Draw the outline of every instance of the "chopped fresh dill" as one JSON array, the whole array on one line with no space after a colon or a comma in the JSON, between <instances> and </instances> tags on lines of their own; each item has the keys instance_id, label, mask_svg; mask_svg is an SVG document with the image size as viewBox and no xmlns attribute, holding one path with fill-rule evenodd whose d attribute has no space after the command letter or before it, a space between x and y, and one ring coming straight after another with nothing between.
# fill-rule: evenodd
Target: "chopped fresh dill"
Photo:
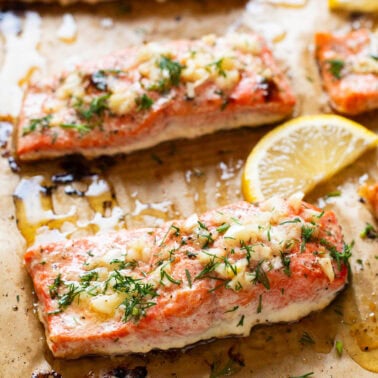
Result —
<instances>
[{"instance_id":1,"label":"chopped fresh dill","mask_svg":"<svg viewBox=\"0 0 378 378\"><path fill-rule=\"evenodd\" d=\"M316 229L315 227L307 226L303 225L301 230L301 234L302 242L301 240L300 252L304 252L306 243L310 242L312 238L313 234Z\"/></svg>"},{"instance_id":2,"label":"chopped fresh dill","mask_svg":"<svg viewBox=\"0 0 378 378\"><path fill-rule=\"evenodd\" d=\"M331 60L327 60L327 62L329 66L329 71L332 75L333 77L337 79L341 79L342 75L342 71L345 65L345 63L343 60L337 59L329 59Z\"/></svg>"},{"instance_id":3,"label":"chopped fresh dill","mask_svg":"<svg viewBox=\"0 0 378 378\"><path fill-rule=\"evenodd\" d=\"M239 219L234 217L231 217L231 220L235 223L239 225L241 225L241 223Z\"/></svg>"},{"instance_id":4,"label":"chopped fresh dill","mask_svg":"<svg viewBox=\"0 0 378 378\"><path fill-rule=\"evenodd\" d=\"M255 277L253 281L255 284L260 283L267 289L269 290L270 288L270 283L267 275L265 271L262 266L262 265L264 262L264 260L260 260L257 265L254 271L255 273Z\"/></svg>"},{"instance_id":5,"label":"chopped fresh dill","mask_svg":"<svg viewBox=\"0 0 378 378\"><path fill-rule=\"evenodd\" d=\"M81 276L80 277L80 281L83 287L85 288L89 286L91 281L95 281L98 280L98 272L93 270Z\"/></svg>"},{"instance_id":6,"label":"chopped fresh dill","mask_svg":"<svg viewBox=\"0 0 378 378\"><path fill-rule=\"evenodd\" d=\"M242 315L237 325L237 327L241 326L241 328L244 324L244 321L245 315Z\"/></svg>"},{"instance_id":7,"label":"chopped fresh dill","mask_svg":"<svg viewBox=\"0 0 378 378\"><path fill-rule=\"evenodd\" d=\"M267 231L267 236L269 243L271 240L271 225L269 224Z\"/></svg>"},{"instance_id":8,"label":"chopped fresh dill","mask_svg":"<svg viewBox=\"0 0 378 378\"><path fill-rule=\"evenodd\" d=\"M205 243L202 248L206 248L210 245L209 244L213 242L214 240L212 236L212 233L210 232L205 224L199 221L198 222L200 230L204 230L204 232L198 234L198 236L203 238L206 239Z\"/></svg>"},{"instance_id":9,"label":"chopped fresh dill","mask_svg":"<svg viewBox=\"0 0 378 378\"><path fill-rule=\"evenodd\" d=\"M101 116L104 112L104 111L108 109L107 102L108 98L111 97L109 93L99 96L93 98L89 104L90 105L84 105L82 100L78 98L74 107L78 115L83 119L87 121L91 120L96 116Z\"/></svg>"},{"instance_id":10,"label":"chopped fresh dill","mask_svg":"<svg viewBox=\"0 0 378 378\"><path fill-rule=\"evenodd\" d=\"M178 237L179 235L180 237L180 228L176 227L178 226L171 225L171 229L175 230L174 231L174 236Z\"/></svg>"},{"instance_id":11,"label":"chopped fresh dill","mask_svg":"<svg viewBox=\"0 0 378 378\"><path fill-rule=\"evenodd\" d=\"M163 286L164 285L163 280L164 282L164 278L165 278L172 283L177 284L175 285L179 285L183 282L180 280L175 280L171 275L167 273L165 269L160 269L160 282Z\"/></svg>"},{"instance_id":12,"label":"chopped fresh dill","mask_svg":"<svg viewBox=\"0 0 378 378\"><path fill-rule=\"evenodd\" d=\"M307 378L314 374L314 372L310 372L303 375L299 376L291 376L288 378Z\"/></svg>"},{"instance_id":13,"label":"chopped fresh dill","mask_svg":"<svg viewBox=\"0 0 378 378\"><path fill-rule=\"evenodd\" d=\"M68 290L60 296L58 302L58 306L60 310L67 308L75 299L77 297L79 298L80 293L84 290L82 287L78 286L73 283L69 283L71 284L65 284L66 288L68 288Z\"/></svg>"},{"instance_id":14,"label":"chopped fresh dill","mask_svg":"<svg viewBox=\"0 0 378 378\"><path fill-rule=\"evenodd\" d=\"M136 98L135 101L137 108L138 111L147 110L151 108L154 102L153 99L144 93L144 94Z\"/></svg>"},{"instance_id":15,"label":"chopped fresh dill","mask_svg":"<svg viewBox=\"0 0 378 378\"><path fill-rule=\"evenodd\" d=\"M344 244L342 252L339 252L336 247L326 240L324 239L320 239L320 244L326 247L329 252L331 256L337 263L338 268L340 271L341 267L341 263L342 263L347 266L349 266L349 259L352 255L351 251L354 245L354 241L353 241L349 244Z\"/></svg>"},{"instance_id":16,"label":"chopped fresh dill","mask_svg":"<svg viewBox=\"0 0 378 378\"><path fill-rule=\"evenodd\" d=\"M259 298L259 300L257 309L257 313L261 313L262 309L262 296L260 293Z\"/></svg>"},{"instance_id":17,"label":"chopped fresh dill","mask_svg":"<svg viewBox=\"0 0 378 378\"><path fill-rule=\"evenodd\" d=\"M335 348L337 352L337 354L341 357L343 353L343 342L339 340L338 339L335 343Z\"/></svg>"},{"instance_id":18,"label":"chopped fresh dill","mask_svg":"<svg viewBox=\"0 0 378 378\"><path fill-rule=\"evenodd\" d=\"M315 343L314 339L310 336L308 332L304 331L302 335L299 340L301 344L315 344Z\"/></svg>"},{"instance_id":19,"label":"chopped fresh dill","mask_svg":"<svg viewBox=\"0 0 378 378\"><path fill-rule=\"evenodd\" d=\"M122 275L119 271L115 270L108 278L107 283L113 283L113 291L119 292L127 294L127 298L121 303L124 307L125 311L123 318L124 323L131 320L137 321L145 315L147 309L157 304L153 299L158 296L157 292L153 285L144 282L140 279L134 278L130 276Z\"/></svg>"},{"instance_id":20,"label":"chopped fresh dill","mask_svg":"<svg viewBox=\"0 0 378 378\"><path fill-rule=\"evenodd\" d=\"M167 72L169 78L162 78L156 83L150 86L148 90L158 91L159 93L163 93L168 91L174 86L178 86L180 82L181 72L184 67L178 62L173 60L166 56L162 55L156 64L163 72Z\"/></svg>"},{"instance_id":21,"label":"chopped fresh dill","mask_svg":"<svg viewBox=\"0 0 378 378\"><path fill-rule=\"evenodd\" d=\"M215 260L215 256L213 256L210 260L205 266L201 272L195 277L195 280L205 278L219 266L220 262L216 262Z\"/></svg>"},{"instance_id":22,"label":"chopped fresh dill","mask_svg":"<svg viewBox=\"0 0 378 378\"><path fill-rule=\"evenodd\" d=\"M138 267L138 263L136 260L128 261L118 259L114 259L110 261L110 264L117 264L117 270L125 269L129 268L134 269L137 265Z\"/></svg>"},{"instance_id":23,"label":"chopped fresh dill","mask_svg":"<svg viewBox=\"0 0 378 378\"><path fill-rule=\"evenodd\" d=\"M230 269L234 275L235 276L236 276L238 271L237 270L237 266L229 262L228 258L226 257L224 257L223 260L225 267Z\"/></svg>"},{"instance_id":24,"label":"chopped fresh dill","mask_svg":"<svg viewBox=\"0 0 378 378\"><path fill-rule=\"evenodd\" d=\"M285 270L283 270L286 275L290 277L291 275L290 265L291 261L290 257L285 254L282 251L281 253L281 261L283 265L284 269Z\"/></svg>"},{"instance_id":25,"label":"chopped fresh dill","mask_svg":"<svg viewBox=\"0 0 378 378\"><path fill-rule=\"evenodd\" d=\"M377 239L378 237L378 232L370 223L366 223L366 225L364 229L360 234L360 237L363 239L367 238L372 239Z\"/></svg>"},{"instance_id":26,"label":"chopped fresh dill","mask_svg":"<svg viewBox=\"0 0 378 378\"><path fill-rule=\"evenodd\" d=\"M237 359L233 358L233 356L229 354L230 357L225 363L223 358L216 361L210 364L210 369L211 369L210 373L209 378L222 378L224 377L233 375L237 373L243 368L244 364L244 362Z\"/></svg>"},{"instance_id":27,"label":"chopped fresh dill","mask_svg":"<svg viewBox=\"0 0 378 378\"><path fill-rule=\"evenodd\" d=\"M241 250L245 250L246 252L246 257L248 264L250 263L251 255L254 251L253 252L253 247L246 244L245 243L242 239L240 242L241 246Z\"/></svg>"},{"instance_id":28,"label":"chopped fresh dill","mask_svg":"<svg viewBox=\"0 0 378 378\"><path fill-rule=\"evenodd\" d=\"M324 209L323 211L320 212L322 213L318 214L320 215L314 216L319 219L322 218L325 213Z\"/></svg>"},{"instance_id":29,"label":"chopped fresh dill","mask_svg":"<svg viewBox=\"0 0 378 378\"><path fill-rule=\"evenodd\" d=\"M23 132L22 135L24 136L30 133L38 130L41 131L50 127L50 123L52 118L52 114L49 114L45 116L44 117L31 119L29 125L23 128Z\"/></svg>"},{"instance_id":30,"label":"chopped fresh dill","mask_svg":"<svg viewBox=\"0 0 378 378\"><path fill-rule=\"evenodd\" d=\"M61 285L63 282L61 278L61 274L58 274L56 278L54 280L52 284L48 286L49 294L52 299L56 298L58 295L58 290Z\"/></svg>"},{"instance_id":31,"label":"chopped fresh dill","mask_svg":"<svg viewBox=\"0 0 378 378\"><path fill-rule=\"evenodd\" d=\"M208 229L206 225L200 221L196 222L198 223L200 228L208 231Z\"/></svg>"},{"instance_id":32,"label":"chopped fresh dill","mask_svg":"<svg viewBox=\"0 0 378 378\"><path fill-rule=\"evenodd\" d=\"M336 190L332 192L329 192L326 196L326 198L337 197L341 196L341 192L340 190Z\"/></svg>"},{"instance_id":33,"label":"chopped fresh dill","mask_svg":"<svg viewBox=\"0 0 378 378\"><path fill-rule=\"evenodd\" d=\"M160 165L164 164L163 163L163 160L157 155L155 154L151 154L151 158L157 163Z\"/></svg>"},{"instance_id":34,"label":"chopped fresh dill","mask_svg":"<svg viewBox=\"0 0 378 378\"><path fill-rule=\"evenodd\" d=\"M218 60L207 65L209 67L214 67L218 75L225 77L227 77L226 71L224 70L223 65L224 58L223 58L218 59Z\"/></svg>"},{"instance_id":35,"label":"chopped fresh dill","mask_svg":"<svg viewBox=\"0 0 378 378\"><path fill-rule=\"evenodd\" d=\"M226 223L223 223L223 224L216 228L217 232L222 233L226 232L230 227L230 224Z\"/></svg>"},{"instance_id":36,"label":"chopped fresh dill","mask_svg":"<svg viewBox=\"0 0 378 378\"><path fill-rule=\"evenodd\" d=\"M236 311L239 307L240 306L235 306L229 310L228 310L223 313L228 313Z\"/></svg>"},{"instance_id":37,"label":"chopped fresh dill","mask_svg":"<svg viewBox=\"0 0 378 378\"><path fill-rule=\"evenodd\" d=\"M284 221L278 224L281 225L295 223L300 223L301 221L301 219L299 218L295 218L291 220Z\"/></svg>"},{"instance_id":38,"label":"chopped fresh dill","mask_svg":"<svg viewBox=\"0 0 378 378\"><path fill-rule=\"evenodd\" d=\"M185 269L185 272L187 280L189 287L190 288L192 288L192 281L190 273L188 269Z\"/></svg>"},{"instance_id":39,"label":"chopped fresh dill","mask_svg":"<svg viewBox=\"0 0 378 378\"><path fill-rule=\"evenodd\" d=\"M60 123L59 126L66 129L72 129L78 131L81 135L85 134L91 131L91 127L87 125L83 124L71 123Z\"/></svg>"}]
</instances>

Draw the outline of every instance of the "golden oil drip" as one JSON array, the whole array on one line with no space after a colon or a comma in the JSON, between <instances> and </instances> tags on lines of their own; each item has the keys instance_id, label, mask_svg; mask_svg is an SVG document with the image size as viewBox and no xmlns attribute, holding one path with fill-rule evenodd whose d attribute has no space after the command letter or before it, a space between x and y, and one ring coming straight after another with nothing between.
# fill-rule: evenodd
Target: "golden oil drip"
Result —
<instances>
[{"instance_id":1,"label":"golden oil drip","mask_svg":"<svg viewBox=\"0 0 378 378\"><path fill-rule=\"evenodd\" d=\"M95 174L78 182L56 185L42 175L22 178L14 193L14 197L18 226L28 245L61 240L67 238L73 238L90 235L111 230L116 230L124 227L122 210L118 207L109 184L102 178Z\"/></svg>"}]
</instances>

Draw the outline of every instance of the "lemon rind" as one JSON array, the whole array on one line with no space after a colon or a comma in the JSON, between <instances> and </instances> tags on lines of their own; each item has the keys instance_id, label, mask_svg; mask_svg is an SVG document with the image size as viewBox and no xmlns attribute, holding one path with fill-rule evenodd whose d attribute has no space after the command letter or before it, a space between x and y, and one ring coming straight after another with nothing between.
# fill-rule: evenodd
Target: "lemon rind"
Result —
<instances>
[{"instance_id":1,"label":"lemon rind","mask_svg":"<svg viewBox=\"0 0 378 378\"><path fill-rule=\"evenodd\" d=\"M342 128L348 131L355 136L366 141L366 147L352 160L347 162L334 170L330 169L321 180L315 180L304 188L302 192L307 193L313 189L319 183L328 179L347 165L354 161L362 154L369 149L378 145L378 135L361 125L351 120L341 116L335 115L308 115L296 118L286 122L280 126L277 127L265 135L256 145L246 160L245 166L242 177L242 191L244 196L247 201L252 202L258 201L265 198L261 190L259 183L259 176L256 174L251 175L250 172L257 168L258 163L261 159L267 149L274 145L277 141L283 138L294 128L302 128L304 124L309 127L321 127L325 124L337 125Z\"/></svg>"}]
</instances>

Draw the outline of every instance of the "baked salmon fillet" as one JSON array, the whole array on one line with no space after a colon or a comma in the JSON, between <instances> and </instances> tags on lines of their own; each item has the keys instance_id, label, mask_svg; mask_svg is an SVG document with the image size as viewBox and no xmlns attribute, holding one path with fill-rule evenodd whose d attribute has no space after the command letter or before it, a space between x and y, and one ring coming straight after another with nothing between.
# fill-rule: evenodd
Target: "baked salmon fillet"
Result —
<instances>
[{"instance_id":1,"label":"baked salmon fillet","mask_svg":"<svg viewBox=\"0 0 378 378\"><path fill-rule=\"evenodd\" d=\"M55 357L72 358L93 354L110 355L181 347L202 340L233 335L247 336L254 325L259 324L294 321L328 305L347 282L347 269L350 247L344 244L340 227L333 212L325 212L294 198L286 200L275 198L259 204L241 202L208 212L200 216L193 215L184 220L170 221L157 228L125 230L109 234L31 247L25 254L25 263L32 278L39 303L39 316L45 327L48 345Z\"/></svg>"},{"instance_id":2,"label":"baked salmon fillet","mask_svg":"<svg viewBox=\"0 0 378 378\"><path fill-rule=\"evenodd\" d=\"M359 194L364 200L366 202L369 209L374 216L374 217L378 219L378 182L370 184L365 184L360 187L358 191Z\"/></svg>"},{"instance_id":3,"label":"baked salmon fillet","mask_svg":"<svg viewBox=\"0 0 378 378\"><path fill-rule=\"evenodd\" d=\"M359 29L343 35L327 33L316 33L315 40L316 56L325 88L328 93L332 107L339 112L350 115L354 115L378 108L378 44L377 35L366 29Z\"/></svg>"},{"instance_id":4,"label":"baked salmon fillet","mask_svg":"<svg viewBox=\"0 0 378 378\"><path fill-rule=\"evenodd\" d=\"M23 102L18 128L17 155L22 160L49 158L79 152L89 158L103 154L124 153L152 146L160 142L177 138L191 138L218 130L271 123L289 116L293 110L295 99L287 79L276 63L271 52L261 37L254 34L233 34L218 38L212 35L196 40L182 40L163 43L151 43L119 52L92 63L82 65L47 82L31 85L28 89Z\"/></svg>"}]
</instances>

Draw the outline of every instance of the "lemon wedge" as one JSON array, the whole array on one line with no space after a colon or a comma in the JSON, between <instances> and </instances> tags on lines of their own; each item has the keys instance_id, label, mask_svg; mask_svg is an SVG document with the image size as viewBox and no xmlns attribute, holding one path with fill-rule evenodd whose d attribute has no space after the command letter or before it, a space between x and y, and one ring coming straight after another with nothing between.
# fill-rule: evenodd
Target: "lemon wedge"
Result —
<instances>
[{"instance_id":1,"label":"lemon wedge","mask_svg":"<svg viewBox=\"0 0 378 378\"><path fill-rule=\"evenodd\" d=\"M339 9L342 10L350 11L369 12L377 12L378 10L378 1L376 0L329 0L328 3L330 9L335 10Z\"/></svg>"},{"instance_id":2,"label":"lemon wedge","mask_svg":"<svg viewBox=\"0 0 378 378\"><path fill-rule=\"evenodd\" d=\"M299 191L306 194L319 183L327 179L354 161L368 149L378 145L378 136L361 125L343 117L335 115L315 115L300 117L287 122L268 133L259 141L250 154L246 162L242 178L242 188L244 196L249 202L258 201L276 194L286 197Z\"/></svg>"}]
</instances>

